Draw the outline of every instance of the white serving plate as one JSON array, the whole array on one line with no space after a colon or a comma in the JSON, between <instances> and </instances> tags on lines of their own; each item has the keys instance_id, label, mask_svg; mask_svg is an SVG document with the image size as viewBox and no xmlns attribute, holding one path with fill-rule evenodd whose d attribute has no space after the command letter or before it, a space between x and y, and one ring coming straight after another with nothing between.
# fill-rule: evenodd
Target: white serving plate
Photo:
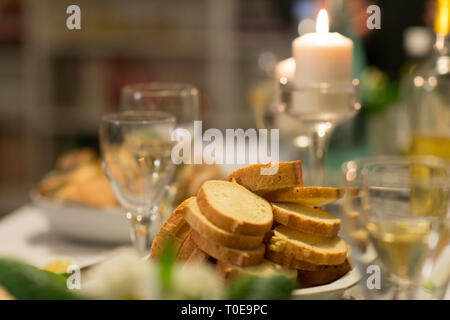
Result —
<instances>
[{"instance_id":1,"label":"white serving plate","mask_svg":"<svg viewBox=\"0 0 450 320\"><path fill-rule=\"evenodd\" d=\"M37 206L47 218L54 232L61 236L71 239L92 242L114 244L124 244L130 242L129 223L126 218L123 209L119 207L118 208L104 209L60 202L53 199L42 196L33 190L30 194L33 204Z\"/></svg>"},{"instance_id":2,"label":"white serving plate","mask_svg":"<svg viewBox=\"0 0 450 320\"><path fill-rule=\"evenodd\" d=\"M354 268L342 277L335 281L331 283L324 285L301 289L297 289L293 291L293 299L298 300L304 299L315 300L329 300L342 299L344 292L357 284L361 278L358 269Z\"/></svg>"}]
</instances>

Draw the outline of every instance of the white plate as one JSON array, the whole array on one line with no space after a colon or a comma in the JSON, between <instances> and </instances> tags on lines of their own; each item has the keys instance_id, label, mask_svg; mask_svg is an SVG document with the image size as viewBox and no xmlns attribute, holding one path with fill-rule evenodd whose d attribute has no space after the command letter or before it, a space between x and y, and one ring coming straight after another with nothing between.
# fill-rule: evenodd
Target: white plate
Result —
<instances>
[{"instance_id":1,"label":"white plate","mask_svg":"<svg viewBox=\"0 0 450 320\"><path fill-rule=\"evenodd\" d=\"M356 268L354 268L342 277L335 281L331 283L324 285L301 289L294 290L293 295L293 299L300 300L300 299L319 300L330 300L341 299L345 291L356 285L361 278L359 273Z\"/></svg>"},{"instance_id":2,"label":"white plate","mask_svg":"<svg viewBox=\"0 0 450 320\"><path fill-rule=\"evenodd\" d=\"M33 203L45 214L51 226L53 231L59 235L72 239L92 242L96 242L116 244L130 243L129 223L126 218L122 208L103 209L74 204L68 204L49 198L40 195L36 192L32 191L30 195Z\"/></svg>"}]
</instances>

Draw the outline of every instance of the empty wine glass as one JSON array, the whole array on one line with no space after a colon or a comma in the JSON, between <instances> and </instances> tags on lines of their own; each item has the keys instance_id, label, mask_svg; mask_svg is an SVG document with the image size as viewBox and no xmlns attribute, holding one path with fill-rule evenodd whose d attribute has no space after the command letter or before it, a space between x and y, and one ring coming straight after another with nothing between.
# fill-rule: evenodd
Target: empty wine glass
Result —
<instances>
[{"instance_id":1,"label":"empty wine glass","mask_svg":"<svg viewBox=\"0 0 450 320\"><path fill-rule=\"evenodd\" d=\"M194 86L188 83L168 82L147 82L127 85L122 88L121 93L121 110L138 110L167 112L173 115L176 120L176 129L188 130L192 138L194 134L194 121L199 120L199 90ZM186 164L182 163L176 166L174 178L170 185L169 190L161 202L161 209L158 223L161 224L168 216L172 210L178 190L178 183L177 179L182 171L186 168ZM179 138L185 143L183 150L190 149L193 139L182 139L178 136L179 132L175 130L174 137Z\"/></svg>"},{"instance_id":2,"label":"empty wine glass","mask_svg":"<svg viewBox=\"0 0 450 320\"><path fill-rule=\"evenodd\" d=\"M121 89L121 110L135 110L154 111L167 112L175 116L177 128L182 128L190 130L192 134L194 120L199 120L199 90L194 86L186 83L166 82L150 82L127 85Z\"/></svg>"},{"instance_id":3,"label":"empty wine glass","mask_svg":"<svg viewBox=\"0 0 450 320\"><path fill-rule=\"evenodd\" d=\"M149 253L151 242L150 226L156 215L158 209L158 205L173 174L174 166L171 160L171 150L174 144L170 138L175 126L175 118L169 113L150 111L126 111L103 116L100 128L100 141L104 168L113 190L120 204L125 208L127 217L131 223L131 237L139 254L144 255Z\"/></svg>"},{"instance_id":4,"label":"empty wine glass","mask_svg":"<svg viewBox=\"0 0 450 320\"><path fill-rule=\"evenodd\" d=\"M446 232L445 220L450 216L448 211L450 178L449 164L442 159L430 157L414 157L410 158L392 157L377 157L348 162L343 165L343 172L346 191L342 203L342 215L344 236L352 248L351 253L353 261L358 266L362 276L362 284L367 298L382 299L414 299L424 286L423 279L430 279L430 274L437 271L435 266L443 247L448 244L448 240L443 236ZM441 287L445 290L447 280L442 277L438 283L434 283L435 289ZM352 196L351 188L359 188L358 196Z\"/></svg>"}]
</instances>

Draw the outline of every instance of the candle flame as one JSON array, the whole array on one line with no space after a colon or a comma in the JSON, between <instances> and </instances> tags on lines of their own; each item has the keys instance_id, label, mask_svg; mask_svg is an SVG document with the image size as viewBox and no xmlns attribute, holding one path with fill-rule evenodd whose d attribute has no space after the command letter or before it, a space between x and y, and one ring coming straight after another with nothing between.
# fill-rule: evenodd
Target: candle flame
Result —
<instances>
[{"instance_id":1,"label":"candle flame","mask_svg":"<svg viewBox=\"0 0 450 320\"><path fill-rule=\"evenodd\" d=\"M316 32L319 33L327 33L329 32L329 28L328 15L326 10L325 9L321 9L318 14L316 24Z\"/></svg>"}]
</instances>

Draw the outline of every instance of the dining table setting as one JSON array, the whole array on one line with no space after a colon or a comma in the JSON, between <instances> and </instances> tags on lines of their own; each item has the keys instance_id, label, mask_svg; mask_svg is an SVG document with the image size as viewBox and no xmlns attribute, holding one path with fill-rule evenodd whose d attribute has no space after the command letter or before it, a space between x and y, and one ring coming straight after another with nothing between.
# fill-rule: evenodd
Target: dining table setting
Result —
<instances>
[{"instance_id":1,"label":"dining table setting","mask_svg":"<svg viewBox=\"0 0 450 320\"><path fill-rule=\"evenodd\" d=\"M51 300L353 300L450 300L450 53L449 0L438 0L436 6L433 53L409 71L399 90L402 101L409 109L395 108L400 115L388 113L391 125L381 129L371 123L371 136L384 137L384 130L398 130L400 138L388 136L385 143L410 144L399 152L371 153L365 143L355 152L340 146L362 134L362 122L373 107L389 94L389 84L382 74L356 72L361 44L349 33L331 32L336 19L332 9L319 7L315 17L299 25L299 33L306 25L310 28L288 43L292 56L275 60L269 53L257 61L260 65L270 60L272 68L267 80L248 94L257 127L216 128L208 124L206 115L220 124L222 114L213 110L206 113L208 86L193 84L182 77L180 81L157 80L124 82L114 93L120 103L117 108L101 114L95 123L94 143L82 145L85 140L73 147L59 149L50 170L33 182L22 205L0 217L0 299ZM219 69L225 78L228 71Z\"/></svg>"}]
</instances>

